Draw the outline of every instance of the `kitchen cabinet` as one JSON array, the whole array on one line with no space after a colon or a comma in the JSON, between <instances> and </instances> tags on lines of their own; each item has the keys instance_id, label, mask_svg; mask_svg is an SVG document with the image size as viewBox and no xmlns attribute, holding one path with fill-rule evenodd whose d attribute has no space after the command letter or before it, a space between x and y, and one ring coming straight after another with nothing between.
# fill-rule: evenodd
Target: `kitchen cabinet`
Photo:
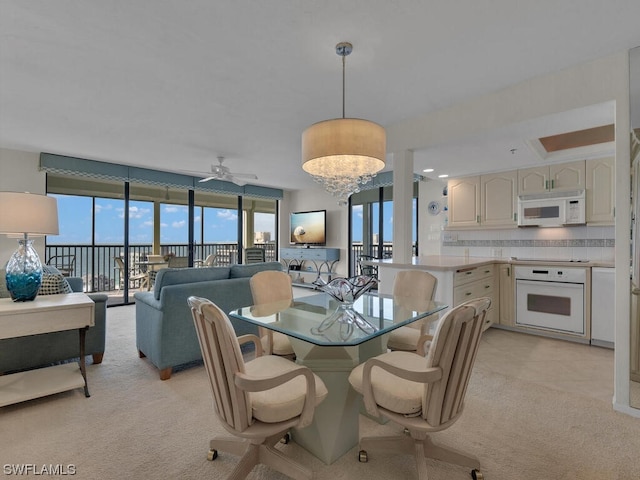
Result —
<instances>
[{"instance_id":1,"label":"kitchen cabinet","mask_svg":"<svg viewBox=\"0 0 640 480\"><path fill-rule=\"evenodd\" d=\"M480 176L475 176L449 180L448 185L448 202L449 216L448 227L477 227L480 222Z\"/></svg>"},{"instance_id":2,"label":"kitchen cabinet","mask_svg":"<svg viewBox=\"0 0 640 480\"><path fill-rule=\"evenodd\" d=\"M584 160L577 161L518 170L518 194L523 195L536 194L562 190L585 189L586 185L586 165Z\"/></svg>"},{"instance_id":3,"label":"kitchen cabinet","mask_svg":"<svg viewBox=\"0 0 640 480\"><path fill-rule=\"evenodd\" d=\"M613 156L608 158L596 159L586 161L586 223L592 225L614 225L615 221L615 164Z\"/></svg>"},{"instance_id":4,"label":"kitchen cabinet","mask_svg":"<svg viewBox=\"0 0 640 480\"><path fill-rule=\"evenodd\" d=\"M498 290L499 304L499 310L498 314L499 318L499 325L515 326L515 311L514 292L515 294L514 284L513 267L509 264L501 264L497 266L498 272L498 280L499 286Z\"/></svg>"},{"instance_id":5,"label":"kitchen cabinet","mask_svg":"<svg viewBox=\"0 0 640 480\"><path fill-rule=\"evenodd\" d=\"M484 331L496 322L496 313L499 308L497 308L495 291L494 264L477 267L472 267L456 270L453 275L453 307L475 298L484 297L489 297L491 300L491 306L487 312L483 329Z\"/></svg>"},{"instance_id":6,"label":"kitchen cabinet","mask_svg":"<svg viewBox=\"0 0 640 480\"><path fill-rule=\"evenodd\" d=\"M480 222L483 226L494 227L517 227L517 203L518 171L508 171L487 175L481 175L480 180L481 202Z\"/></svg>"},{"instance_id":7,"label":"kitchen cabinet","mask_svg":"<svg viewBox=\"0 0 640 480\"><path fill-rule=\"evenodd\" d=\"M512 171L493 174L452 179L448 183L448 205L449 215L448 228L463 228L483 226L490 227L516 227L517 191L517 171Z\"/></svg>"}]
</instances>

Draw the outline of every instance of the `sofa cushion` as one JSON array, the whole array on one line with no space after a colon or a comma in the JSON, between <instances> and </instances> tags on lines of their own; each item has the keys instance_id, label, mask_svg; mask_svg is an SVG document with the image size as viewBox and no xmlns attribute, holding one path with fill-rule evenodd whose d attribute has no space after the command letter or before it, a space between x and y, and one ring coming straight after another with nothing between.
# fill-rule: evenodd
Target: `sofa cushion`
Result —
<instances>
[{"instance_id":1,"label":"sofa cushion","mask_svg":"<svg viewBox=\"0 0 640 480\"><path fill-rule=\"evenodd\" d=\"M162 288L166 286L173 285L195 283L214 280L229 279L230 267L208 267L206 268L188 268L162 269L157 273L154 285L154 297L159 301Z\"/></svg>"},{"instance_id":2,"label":"sofa cushion","mask_svg":"<svg viewBox=\"0 0 640 480\"><path fill-rule=\"evenodd\" d=\"M281 262L263 262L265 263L245 264L240 264L232 265L230 273L228 278L240 278L251 277L255 274L262 271L267 270L277 270L279 271L283 269Z\"/></svg>"}]
</instances>

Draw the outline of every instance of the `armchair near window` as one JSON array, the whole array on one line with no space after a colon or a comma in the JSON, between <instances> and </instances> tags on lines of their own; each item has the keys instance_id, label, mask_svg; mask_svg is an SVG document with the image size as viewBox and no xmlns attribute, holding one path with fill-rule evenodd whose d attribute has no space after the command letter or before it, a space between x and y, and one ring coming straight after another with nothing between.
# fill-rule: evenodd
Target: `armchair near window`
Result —
<instances>
[{"instance_id":1,"label":"armchair near window","mask_svg":"<svg viewBox=\"0 0 640 480\"><path fill-rule=\"evenodd\" d=\"M210 441L209 460L217 458L218 450L226 451L243 457L227 479L239 480L245 478L257 463L264 464L294 479L310 480L314 473L306 467L293 461L274 447L290 428L308 426L312 421L315 408L327 395L327 390L322 380L306 368L278 356L262 355L259 339L253 335L246 335L238 338L226 314L209 300L190 296L188 301L192 314L214 400L214 409L223 427L236 438L216 437ZM254 342L256 350L256 358L245 363L239 343Z\"/></svg>"},{"instance_id":2,"label":"armchair near window","mask_svg":"<svg viewBox=\"0 0 640 480\"><path fill-rule=\"evenodd\" d=\"M382 416L408 430L409 435L382 437L365 437L360 440L359 461L368 462L368 452L373 451L394 454L415 454L419 480L427 480L427 470L426 457L471 468L473 479L482 478L479 460L473 456L435 444L431 441L430 433L446 429L458 420L463 411L466 391L479 344L485 315L490 305L490 298L478 298L450 310L440 322L426 357L412 352L393 351L376 356L355 368L349 376L349 380L354 389L363 395L365 407L369 414L376 417ZM420 344L417 351L423 351Z\"/></svg>"}]
</instances>

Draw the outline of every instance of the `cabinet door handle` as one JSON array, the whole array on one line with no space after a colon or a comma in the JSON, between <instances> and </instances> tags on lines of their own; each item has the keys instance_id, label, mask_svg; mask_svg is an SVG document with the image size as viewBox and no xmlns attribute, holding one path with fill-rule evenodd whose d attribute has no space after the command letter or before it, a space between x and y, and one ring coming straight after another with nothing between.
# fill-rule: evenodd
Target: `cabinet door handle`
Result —
<instances>
[{"instance_id":1,"label":"cabinet door handle","mask_svg":"<svg viewBox=\"0 0 640 480\"><path fill-rule=\"evenodd\" d=\"M480 223L480 215L477 215L477 218L476 223Z\"/></svg>"},{"instance_id":2,"label":"cabinet door handle","mask_svg":"<svg viewBox=\"0 0 640 480\"><path fill-rule=\"evenodd\" d=\"M469 271L465 272L466 275L470 275L473 274L473 271Z\"/></svg>"},{"instance_id":3,"label":"cabinet door handle","mask_svg":"<svg viewBox=\"0 0 640 480\"><path fill-rule=\"evenodd\" d=\"M467 292L466 291L465 296L469 296L473 294L471 292Z\"/></svg>"},{"instance_id":4,"label":"cabinet door handle","mask_svg":"<svg viewBox=\"0 0 640 480\"><path fill-rule=\"evenodd\" d=\"M551 182L551 189L554 189L554 186L555 180L552 179Z\"/></svg>"},{"instance_id":5,"label":"cabinet door handle","mask_svg":"<svg viewBox=\"0 0 640 480\"><path fill-rule=\"evenodd\" d=\"M545 180L545 190L548 190L549 188L549 181L547 180Z\"/></svg>"}]
</instances>

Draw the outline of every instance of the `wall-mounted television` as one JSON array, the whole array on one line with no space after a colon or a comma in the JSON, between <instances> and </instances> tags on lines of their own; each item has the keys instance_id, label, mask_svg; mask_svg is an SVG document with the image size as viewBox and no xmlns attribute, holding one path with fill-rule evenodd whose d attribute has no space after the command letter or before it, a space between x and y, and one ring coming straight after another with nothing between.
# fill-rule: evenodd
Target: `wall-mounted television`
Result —
<instances>
[{"instance_id":1,"label":"wall-mounted television","mask_svg":"<svg viewBox=\"0 0 640 480\"><path fill-rule=\"evenodd\" d=\"M326 245L326 210L316 210L318 211L296 212L290 213L290 243L293 245Z\"/></svg>"}]
</instances>

